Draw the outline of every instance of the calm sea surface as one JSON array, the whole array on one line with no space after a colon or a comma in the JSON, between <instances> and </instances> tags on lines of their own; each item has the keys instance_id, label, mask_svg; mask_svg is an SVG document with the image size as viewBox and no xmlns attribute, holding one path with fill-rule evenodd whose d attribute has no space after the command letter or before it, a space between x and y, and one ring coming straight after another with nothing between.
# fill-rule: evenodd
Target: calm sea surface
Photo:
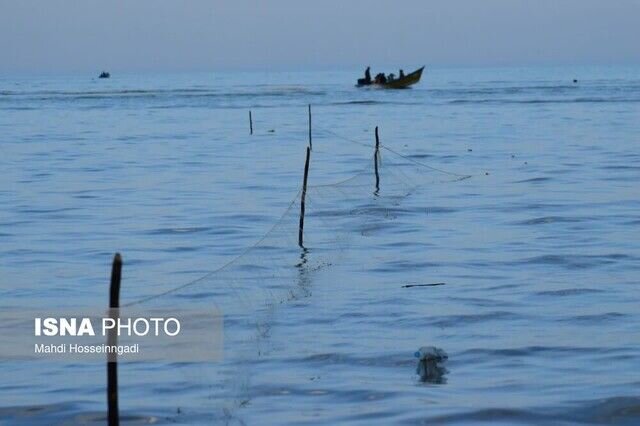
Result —
<instances>
[{"instance_id":1,"label":"calm sea surface","mask_svg":"<svg viewBox=\"0 0 640 426\"><path fill-rule=\"evenodd\" d=\"M123 304L161 293L204 276L202 281L148 302L180 308L215 304L225 315L225 360L215 364L121 364L120 405L123 418L134 424L456 424L640 424L640 68L427 69L419 86L402 91L356 89L352 84L361 72L287 73L117 74L104 81L85 75L33 77L0 76L0 305L4 307L51 308L76 307L102 309L107 305L110 262L116 250L124 254ZM106 374L103 364L34 361L0 363L0 424L103 424ZM297 248L298 201L308 137L307 104L313 107L313 148L307 205L306 253ZM435 380L422 381L416 374L415 350L431 345L447 351L446 372ZM382 145L380 189L374 195L373 161L374 127L379 126ZM397 173L405 164L416 166L412 174ZM248 110L252 109L254 134L249 136ZM404 288L409 284L446 284Z\"/></svg>"}]
</instances>

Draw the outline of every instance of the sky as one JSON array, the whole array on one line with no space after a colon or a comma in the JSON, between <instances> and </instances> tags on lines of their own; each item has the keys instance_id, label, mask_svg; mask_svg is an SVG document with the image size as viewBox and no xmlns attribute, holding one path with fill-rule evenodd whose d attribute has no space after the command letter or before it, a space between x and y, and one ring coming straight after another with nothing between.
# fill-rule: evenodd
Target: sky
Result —
<instances>
[{"instance_id":1,"label":"sky","mask_svg":"<svg viewBox=\"0 0 640 426\"><path fill-rule=\"evenodd\" d=\"M318 70L361 68L365 65L494 66L640 64L640 0L339 0L42 0L0 0L0 72L59 72L108 70L115 71Z\"/></svg>"}]
</instances>

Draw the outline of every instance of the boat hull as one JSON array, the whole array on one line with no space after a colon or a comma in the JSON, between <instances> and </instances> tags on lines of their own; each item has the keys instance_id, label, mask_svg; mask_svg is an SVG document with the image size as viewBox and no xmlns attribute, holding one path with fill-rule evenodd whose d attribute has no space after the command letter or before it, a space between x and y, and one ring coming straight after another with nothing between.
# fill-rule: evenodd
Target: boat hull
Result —
<instances>
[{"instance_id":1,"label":"boat hull","mask_svg":"<svg viewBox=\"0 0 640 426\"><path fill-rule=\"evenodd\" d=\"M424 66L419 69L411 73L406 75L402 78L396 79L390 82L382 83L378 83L372 82L369 84L363 84L359 82L356 87L366 87L370 86L383 88L394 89L403 89L408 88L413 85L419 82L421 78L423 71L425 67Z\"/></svg>"}]
</instances>

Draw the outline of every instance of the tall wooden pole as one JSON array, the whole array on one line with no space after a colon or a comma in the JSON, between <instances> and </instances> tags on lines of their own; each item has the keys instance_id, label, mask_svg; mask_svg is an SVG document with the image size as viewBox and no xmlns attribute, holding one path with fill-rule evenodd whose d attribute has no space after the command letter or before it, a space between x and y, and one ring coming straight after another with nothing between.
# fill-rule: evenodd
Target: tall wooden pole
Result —
<instances>
[{"instance_id":1,"label":"tall wooden pole","mask_svg":"<svg viewBox=\"0 0 640 426\"><path fill-rule=\"evenodd\" d=\"M249 110L249 117L250 131L250 135L254 134L253 133L252 115L252 112L253 111Z\"/></svg>"},{"instance_id":2,"label":"tall wooden pole","mask_svg":"<svg viewBox=\"0 0 640 426\"><path fill-rule=\"evenodd\" d=\"M374 159L374 163L376 182L376 189L375 193L377 194L379 191L379 187L380 181L378 165L379 151L379 139L378 126L376 126L375 129L375 137L376 141Z\"/></svg>"},{"instance_id":3,"label":"tall wooden pole","mask_svg":"<svg viewBox=\"0 0 640 426\"><path fill-rule=\"evenodd\" d=\"M304 249L303 240L304 221L305 213L305 202L306 196L308 175L310 158L310 147L307 147L306 155L306 159L304 171L303 184L301 195L301 205L298 242L300 247Z\"/></svg>"},{"instance_id":4,"label":"tall wooden pole","mask_svg":"<svg viewBox=\"0 0 640 426\"><path fill-rule=\"evenodd\" d=\"M118 355L108 352L107 373L108 425L111 426L119 426L118 392L117 359L114 361L110 358ZM119 309L119 301L122 266L122 259L120 254L116 253L113 260L110 287L110 299L109 301L110 315L113 314L113 309ZM113 328L109 330L108 339L108 345L117 345L117 330Z\"/></svg>"},{"instance_id":5,"label":"tall wooden pole","mask_svg":"<svg viewBox=\"0 0 640 426\"><path fill-rule=\"evenodd\" d=\"M309 103L308 108L308 121L309 127L308 131L309 135L309 146L312 151L312 121L311 110L311 106Z\"/></svg>"}]
</instances>

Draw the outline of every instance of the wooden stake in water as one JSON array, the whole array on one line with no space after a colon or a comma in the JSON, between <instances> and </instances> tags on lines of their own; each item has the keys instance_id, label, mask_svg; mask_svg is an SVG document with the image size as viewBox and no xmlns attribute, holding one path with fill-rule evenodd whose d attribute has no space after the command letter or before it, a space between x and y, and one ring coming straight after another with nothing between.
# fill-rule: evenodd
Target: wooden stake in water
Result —
<instances>
[{"instance_id":1,"label":"wooden stake in water","mask_svg":"<svg viewBox=\"0 0 640 426\"><path fill-rule=\"evenodd\" d=\"M108 422L108 426L118 426L119 422L117 370L117 359L115 362L110 358L118 355L108 353L107 376ZM122 263L122 259L119 253L116 253L113 260L110 287L110 299L109 301L110 315L113 315L115 309L119 309L119 300L121 279ZM108 334L108 345L117 345L117 332L113 327Z\"/></svg>"},{"instance_id":2,"label":"wooden stake in water","mask_svg":"<svg viewBox=\"0 0 640 426\"><path fill-rule=\"evenodd\" d=\"M253 111L249 110L249 117L250 131L250 135L254 134L253 133L252 115L252 112Z\"/></svg>"},{"instance_id":3,"label":"wooden stake in water","mask_svg":"<svg viewBox=\"0 0 640 426\"><path fill-rule=\"evenodd\" d=\"M299 246L304 249L303 240L304 221L305 213L305 200L306 196L308 175L310 158L310 147L307 147L306 155L306 159L304 171L303 185L301 195L301 207L299 227Z\"/></svg>"},{"instance_id":4,"label":"wooden stake in water","mask_svg":"<svg viewBox=\"0 0 640 426\"><path fill-rule=\"evenodd\" d=\"M376 141L374 157L374 163L376 182L376 189L375 194L377 195L379 191L379 185L380 181L378 165L379 151L379 139L378 126L376 126L375 129L375 137Z\"/></svg>"},{"instance_id":5,"label":"wooden stake in water","mask_svg":"<svg viewBox=\"0 0 640 426\"><path fill-rule=\"evenodd\" d=\"M311 149L312 151L312 125L311 106L309 103L308 108L308 113L309 131L309 146Z\"/></svg>"}]
</instances>

